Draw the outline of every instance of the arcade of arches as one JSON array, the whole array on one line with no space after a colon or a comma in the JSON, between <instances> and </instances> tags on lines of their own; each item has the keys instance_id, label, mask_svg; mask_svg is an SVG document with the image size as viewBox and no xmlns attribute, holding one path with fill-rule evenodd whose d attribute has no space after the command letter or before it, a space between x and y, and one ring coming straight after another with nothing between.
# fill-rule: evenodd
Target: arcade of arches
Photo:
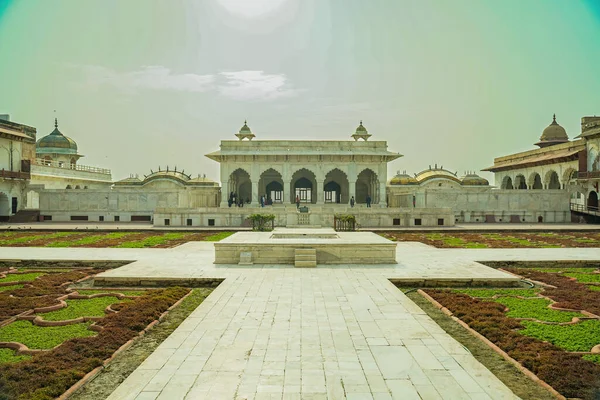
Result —
<instances>
[{"instance_id":1,"label":"arcade of arches","mask_svg":"<svg viewBox=\"0 0 600 400\"><path fill-rule=\"evenodd\" d=\"M260 173L258 182L253 182L250 175L246 170L238 168L228 176L227 192L229 198L233 193L237 199L242 199L245 204L254 204L259 202L261 196L264 196L266 204L294 204L298 198L300 203L315 204L349 204L352 196L357 204L366 203L369 196L373 204L378 204L380 200L380 181L377 174L369 168L362 170L358 175L355 182L349 182L347 174L338 168L334 168L326 173L323 180L318 179L314 172L306 168L301 168L292 173L289 181L284 180L281 173L271 167Z\"/></svg>"}]
</instances>

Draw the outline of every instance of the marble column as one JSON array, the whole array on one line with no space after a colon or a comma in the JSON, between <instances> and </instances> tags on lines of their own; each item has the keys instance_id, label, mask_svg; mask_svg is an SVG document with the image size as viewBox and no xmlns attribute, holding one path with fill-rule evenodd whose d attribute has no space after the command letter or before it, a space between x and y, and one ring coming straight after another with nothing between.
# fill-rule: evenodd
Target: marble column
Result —
<instances>
[{"instance_id":1,"label":"marble column","mask_svg":"<svg viewBox=\"0 0 600 400\"><path fill-rule=\"evenodd\" d=\"M356 202L356 180L352 181L350 179L349 184L349 193L348 204L350 204L350 200L351 200L353 196L355 199L355 204Z\"/></svg>"},{"instance_id":2,"label":"marble column","mask_svg":"<svg viewBox=\"0 0 600 400\"><path fill-rule=\"evenodd\" d=\"M252 193L251 206L256 207L258 207L260 203L259 200L258 181L253 179L252 182Z\"/></svg>"},{"instance_id":3,"label":"marble column","mask_svg":"<svg viewBox=\"0 0 600 400\"><path fill-rule=\"evenodd\" d=\"M379 206L384 208L387 207L387 199L386 194L387 190L386 186L386 182L380 182L379 187Z\"/></svg>"},{"instance_id":4,"label":"marble column","mask_svg":"<svg viewBox=\"0 0 600 400\"><path fill-rule=\"evenodd\" d=\"M316 181L317 185L317 200L316 204L324 204L324 180L318 180Z\"/></svg>"},{"instance_id":5,"label":"marble column","mask_svg":"<svg viewBox=\"0 0 600 400\"><path fill-rule=\"evenodd\" d=\"M291 200L291 183L289 179L284 179L283 190L283 195L282 199L284 204L289 204Z\"/></svg>"},{"instance_id":6,"label":"marble column","mask_svg":"<svg viewBox=\"0 0 600 400\"><path fill-rule=\"evenodd\" d=\"M221 201L219 206L222 208L227 208L228 206L229 195L231 191L230 185L230 181L228 180L223 182L221 190Z\"/></svg>"}]
</instances>

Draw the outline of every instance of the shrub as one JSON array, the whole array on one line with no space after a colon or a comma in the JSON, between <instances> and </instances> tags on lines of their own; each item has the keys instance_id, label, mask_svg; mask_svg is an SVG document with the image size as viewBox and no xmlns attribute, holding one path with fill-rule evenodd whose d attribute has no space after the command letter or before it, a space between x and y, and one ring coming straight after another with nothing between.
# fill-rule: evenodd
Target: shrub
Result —
<instances>
[{"instance_id":1,"label":"shrub","mask_svg":"<svg viewBox=\"0 0 600 400\"><path fill-rule=\"evenodd\" d=\"M268 231L272 230L274 225L275 215L273 214L265 214L255 213L257 214L252 214L247 217L252 223L252 229L255 231Z\"/></svg>"}]
</instances>

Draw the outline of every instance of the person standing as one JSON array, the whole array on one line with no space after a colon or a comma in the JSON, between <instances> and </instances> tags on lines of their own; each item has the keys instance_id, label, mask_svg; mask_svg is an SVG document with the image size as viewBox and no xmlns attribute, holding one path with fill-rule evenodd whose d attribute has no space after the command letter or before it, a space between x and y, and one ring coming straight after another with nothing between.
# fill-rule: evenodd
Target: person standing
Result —
<instances>
[{"instance_id":1,"label":"person standing","mask_svg":"<svg viewBox=\"0 0 600 400\"><path fill-rule=\"evenodd\" d=\"M264 209L265 203L264 195L261 195L260 201L261 207L263 207Z\"/></svg>"},{"instance_id":2,"label":"person standing","mask_svg":"<svg viewBox=\"0 0 600 400\"><path fill-rule=\"evenodd\" d=\"M367 208L371 208L371 198L369 194L368 194L366 198Z\"/></svg>"},{"instance_id":3,"label":"person standing","mask_svg":"<svg viewBox=\"0 0 600 400\"><path fill-rule=\"evenodd\" d=\"M295 200L296 202L297 209L298 209L300 204L300 200L299 195L297 195Z\"/></svg>"},{"instance_id":4,"label":"person standing","mask_svg":"<svg viewBox=\"0 0 600 400\"><path fill-rule=\"evenodd\" d=\"M350 200L351 209L352 208L353 208L355 204L355 200L353 195Z\"/></svg>"}]
</instances>

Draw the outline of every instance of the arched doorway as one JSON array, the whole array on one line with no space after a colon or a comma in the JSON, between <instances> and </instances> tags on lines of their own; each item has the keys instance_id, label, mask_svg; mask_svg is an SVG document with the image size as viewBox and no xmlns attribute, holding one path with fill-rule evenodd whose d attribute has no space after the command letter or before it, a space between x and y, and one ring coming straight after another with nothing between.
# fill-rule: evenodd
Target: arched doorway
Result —
<instances>
[{"instance_id":1,"label":"arched doorway","mask_svg":"<svg viewBox=\"0 0 600 400\"><path fill-rule=\"evenodd\" d=\"M283 203L283 181L280 173L272 168L269 168L261 174L259 181L259 197L263 195L265 196L266 204L279 203Z\"/></svg>"},{"instance_id":2,"label":"arched doorway","mask_svg":"<svg viewBox=\"0 0 600 400\"><path fill-rule=\"evenodd\" d=\"M0 193L0 221L8 221L10 214L10 205L8 196L4 193Z\"/></svg>"},{"instance_id":3,"label":"arched doorway","mask_svg":"<svg viewBox=\"0 0 600 400\"><path fill-rule=\"evenodd\" d=\"M347 204L349 201L349 183L346 174L339 169L335 168L325 175L324 186L324 203L338 203Z\"/></svg>"},{"instance_id":4,"label":"arched doorway","mask_svg":"<svg viewBox=\"0 0 600 400\"><path fill-rule=\"evenodd\" d=\"M304 168L295 172L292 176L291 187L292 185L292 191L291 202L294 203L297 196L299 198L301 203L316 203L317 197L315 189L316 187L316 176L309 170Z\"/></svg>"},{"instance_id":5,"label":"arched doorway","mask_svg":"<svg viewBox=\"0 0 600 400\"><path fill-rule=\"evenodd\" d=\"M517 175L515 179L515 188L518 189L527 189L527 185L525 179L526 178L522 175Z\"/></svg>"},{"instance_id":6,"label":"arched doorway","mask_svg":"<svg viewBox=\"0 0 600 400\"><path fill-rule=\"evenodd\" d=\"M550 171L548 181L548 189L561 189L561 187L558 174L554 171Z\"/></svg>"},{"instance_id":7,"label":"arched doorway","mask_svg":"<svg viewBox=\"0 0 600 400\"><path fill-rule=\"evenodd\" d=\"M598 193L595 191L591 191L588 196L587 206L588 210L592 210L594 211L598 210Z\"/></svg>"},{"instance_id":8,"label":"arched doorway","mask_svg":"<svg viewBox=\"0 0 600 400\"><path fill-rule=\"evenodd\" d=\"M534 173L533 176L533 178L531 184L532 189L537 189L535 190L543 189L543 185L542 182L541 177L538 173Z\"/></svg>"},{"instance_id":9,"label":"arched doorway","mask_svg":"<svg viewBox=\"0 0 600 400\"><path fill-rule=\"evenodd\" d=\"M357 176L356 187L355 191L356 195L355 199L356 203L362 204L366 203L367 196L371 196L371 203L376 204L379 202L378 188L379 184L377 176L373 171L369 169L365 169Z\"/></svg>"},{"instance_id":10,"label":"arched doorway","mask_svg":"<svg viewBox=\"0 0 600 400\"><path fill-rule=\"evenodd\" d=\"M341 203L341 187L338 183L334 181L330 181L324 185L324 203Z\"/></svg>"},{"instance_id":11,"label":"arched doorway","mask_svg":"<svg viewBox=\"0 0 600 400\"><path fill-rule=\"evenodd\" d=\"M250 176L245 170L241 169L237 169L230 175L229 182L229 193L227 193L228 199L231 194L235 194L236 202L238 205L241 199L244 203L252 202L252 185L251 181Z\"/></svg>"},{"instance_id":12,"label":"arched doorway","mask_svg":"<svg viewBox=\"0 0 600 400\"><path fill-rule=\"evenodd\" d=\"M501 189L514 189L511 177L505 176L502 182Z\"/></svg>"}]
</instances>

